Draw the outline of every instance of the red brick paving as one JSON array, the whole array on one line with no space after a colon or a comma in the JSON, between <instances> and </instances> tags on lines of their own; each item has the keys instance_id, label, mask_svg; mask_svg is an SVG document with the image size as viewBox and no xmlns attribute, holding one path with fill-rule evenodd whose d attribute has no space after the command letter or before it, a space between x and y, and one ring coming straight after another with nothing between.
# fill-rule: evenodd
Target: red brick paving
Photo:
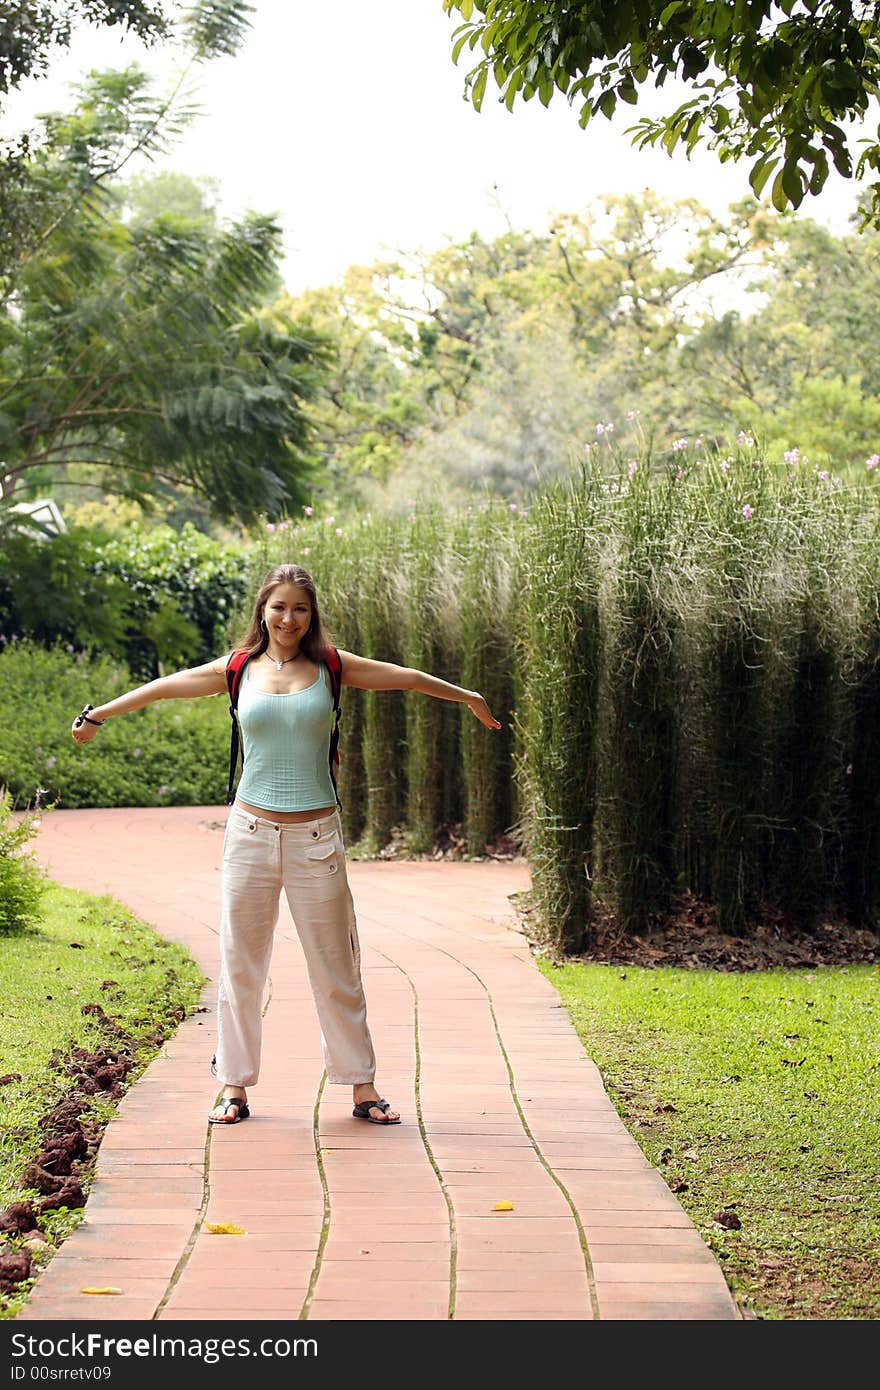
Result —
<instances>
[{"instance_id":1,"label":"red brick paving","mask_svg":"<svg viewBox=\"0 0 880 1390\"><path fill-rule=\"evenodd\" d=\"M507 898L529 884L525 866L506 863L355 863L348 866L358 917L371 1028L381 1067L376 1082L405 1120L387 1131L352 1118L350 1089L321 1084L320 1038L295 927L283 902L266 1004L262 1080L251 1089L252 1119L227 1129L206 1126L218 1086L212 1074L214 983L218 969L219 867L225 807L54 812L43 821L35 849L54 879L94 893L108 892L193 952L209 981L203 1001L210 1012L189 1018L125 1097L105 1135L84 1220L45 1270L19 1319L299 1319L461 1319L465 1320L730 1319L738 1316L720 1269L680 1205L626 1133L552 988L535 968ZM86 1285L120 1287L122 1295L98 1298L80 1292ZM211 1235L208 1222L242 1225L245 1235ZM313 1138L316 1106L329 1216ZM502 1199L514 1202L514 1211L491 1210Z\"/></svg>"}]
</instances>

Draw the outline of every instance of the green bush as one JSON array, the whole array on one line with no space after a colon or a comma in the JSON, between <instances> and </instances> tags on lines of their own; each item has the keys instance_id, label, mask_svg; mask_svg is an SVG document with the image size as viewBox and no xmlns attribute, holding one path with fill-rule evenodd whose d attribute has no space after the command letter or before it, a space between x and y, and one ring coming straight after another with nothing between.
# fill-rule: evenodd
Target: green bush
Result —
<instances>
[{"instance_id":1,"label":"green bush","mask_svg":"<svg viewBox=\"0 0 880 1390\"><path fill-rule=\"evenodd\" d=\"M8 936L21 931L33 923L38 914L44 883L42 874L32 854L22 849L34 831L33 817L12 818L12 797L5 787L0 792L0 936Z\"/></svg>"},{"instance_id":2,"label":"green bush","mask_svg":"<svg viewBox=\"0 0 880 1390\"><path fill-rule=\"evenodd\" d=\"M224 802L230 720L225 697L193 700L163 701L108 722L88 745L76 745L70 734L72 720L85 703L102 704L138 683L126 667L108 657L69 653L61 647L44 649L23 640L8 644L0 656L0 686L4 693L5 718L0 725L0 778L20 805L32 803L39 788L42 798L65 808L104 806L218 805Z\"/></svg>"},{"instance_id":3,"label":"green bush","mask_svg":"<svg viewBox=\"0 0 880 1390\"><path fill-rule=\"evenodd\" d=\"M196 664L225 649L229 617L241 601L249 579L242 546L219 544L187 523L177 533L164 525L146 533L134 525L122 536L110 537L99 531L75 528L49 542L24 536L8 537L0 554L0 630L3 638L25 637L47 646L62 643L76 651L98 649L124 662L143 681L154 677L166 669Z\"/></svg>"}]
</instances>

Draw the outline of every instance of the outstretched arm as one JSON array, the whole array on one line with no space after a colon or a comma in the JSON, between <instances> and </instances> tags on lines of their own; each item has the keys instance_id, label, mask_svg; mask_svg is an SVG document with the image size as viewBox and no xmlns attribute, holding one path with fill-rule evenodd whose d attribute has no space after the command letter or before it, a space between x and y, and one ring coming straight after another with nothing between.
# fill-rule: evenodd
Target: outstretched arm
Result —
<instances>
[{"instance_id":1,"label":"outstretched arm","mask_svg":"<svg viewBox=\"0 0 880 1390\"><path fill-rule=\"evenodd\" d=\"M467 704L476 717L489 728L500 729L502 725L490 712L483 696L478 692L462 688L420 670L365 658L340 649L339 654L342 661L342 684L354 688L372 690L414 690L434 697Z\"/></svg>"},{"instance_id":2,"label":"outstretched arm","mask_svg":"<svg viewBox=\"0 0 880 1390\"><path fill-rule=\"evenodd\" d=\"M89 717L100 722L144 707L156 701L165 699L192 698L222 693L226 688L225 671L228 655L206 664L164 676L133 689L106 703L93 708ZM98 730L95 724L83 723L77 728L75 720L71 730L75 742L83 743L89 742Z\"/></svg>"}]
</instances>

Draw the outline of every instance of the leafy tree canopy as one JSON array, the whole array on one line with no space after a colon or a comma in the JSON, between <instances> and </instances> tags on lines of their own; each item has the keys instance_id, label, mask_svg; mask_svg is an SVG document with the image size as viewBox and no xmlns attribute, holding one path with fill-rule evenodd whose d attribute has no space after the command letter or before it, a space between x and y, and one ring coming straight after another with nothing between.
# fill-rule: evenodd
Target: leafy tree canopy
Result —
<instances>
[{"instance_id":1,"label":"leafy tree canopy","mask_svg":"<svg viewBox=\"0 0 880 1390\"><path fill-rule=\"evenodd\" d=\"M136 34L147 43L170 36L175 23L187 46L205 58L233 52L244 34L252 6L239 0L201 0L191 5L171 4L148 0L14 0L0 7L0 94L7 94L25 79L45 75L54 51L69 46L77 26L85 22L102 26L121 27Z\"/></svg>"},{"instance_id":2,"label":"leafy tree canopy","mask_svg":"<svg viewBox=\"0 0 880 1390\"><path fill-rule=\"evenodd\" d=\"M252 520L265 508L280 514L306 499L306 483L313 457L304 403L313 393L323 354L318 336L284 316L265 314L266 299L277 293L281 230L275 219L251 213L238 223L220 226L195 205L184 211L141 207L140 214L126 219L125 190L91 176L106 160L113 169L132 140L148 150L161 135L165 104L151 95L145 75L133 68L125 73L91 74L76 111L53 119L31 163L30 181L43 189L43 216L55 209L46 229L21 262L0 326L0 496L5 502L56 482L84 464L104 478L109 491L148 503L159 479L197 490L216 517Z\"/></svg>"},{"instance_id":3,"label":"leafy tree canopy","mask_svg":"<svg viewBox=\"0 0 880 1390\"><path fill-rule=\"evenodd\" d=\"M846 127L864 118L880 87L880 4L875 0L660 0L582 0L443 0L446 12L458 12L464 21L454 32L453 55L456 62L465 48L481 54L466 80L473 106L480 110L490 77L501 91L501 99L511 110L517 97L527 101L536 96L546 107L558 90L579 106L582 128L598 113L610 119L620 102L636 106L640 87L651 78L659 88L671 74L687 81L695 94L669 114L642 118L631 130L639 147L660 142L670 154L681 143L689 153L702 141L722 160L751 158L750 184L758 197L772 177L771 196L777 209L800 205L807 193L818 194L829 177L829 159L844 178L880 174L880 141ZM880 182L870 183L871 200L863 216L880 226ZM856 159L853 144L864 146Z\"/></svg>"},{"instance_id":4,"label":"leafy tree canopy","mask_svg":"<svg viewBox=\"0 0 880 1390\"><path fill-rule=\"evenodd\" d=\"M142 89L131 83L131 70L120 73L115 92L106 73L95 99L119 105L118 120L106 121L103 140L100 121L90 121L87 113L80 140L66 138L67 178L62 189L56 176L50 189L44 179L46 157L58 150L57 127L69 125L68 117L49 118L38 128L14 138L0 138L0 298L7 298L27 257L41 247L56 225L103 182L115 177L135 153L158 154L195 112L180 99L183 75L174 94L164 103L145 99ZM0 6L0 98L25 78L42 76L55 49L68 45L78 21L125 26L147 41L169 36L181 42L190 67L213 57L234 53L247 32L252 6L244 0L198 0L194 5L162 5L141 0L75 0L75 4L53 0L21 0L16 4Z\"/></svg>"}]
</instances>

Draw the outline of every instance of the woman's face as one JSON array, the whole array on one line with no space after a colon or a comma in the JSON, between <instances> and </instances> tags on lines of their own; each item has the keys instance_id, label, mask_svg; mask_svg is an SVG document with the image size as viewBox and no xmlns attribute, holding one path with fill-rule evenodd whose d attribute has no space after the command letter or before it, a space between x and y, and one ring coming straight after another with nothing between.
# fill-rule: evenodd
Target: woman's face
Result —
<instances>
[{"instance_id":1,"label":"woman's face","mask_svg":"<svg viewBox=\"0 0 880 1390\"><path fill-rule=\"evenodd\" d=\"M271 592L262 611L268 633L282 646L295 645L303 638L308 630L312 615L311 602L307 591L300 586L286 583L276 586Z\"/></svg>"}]
</instances>

